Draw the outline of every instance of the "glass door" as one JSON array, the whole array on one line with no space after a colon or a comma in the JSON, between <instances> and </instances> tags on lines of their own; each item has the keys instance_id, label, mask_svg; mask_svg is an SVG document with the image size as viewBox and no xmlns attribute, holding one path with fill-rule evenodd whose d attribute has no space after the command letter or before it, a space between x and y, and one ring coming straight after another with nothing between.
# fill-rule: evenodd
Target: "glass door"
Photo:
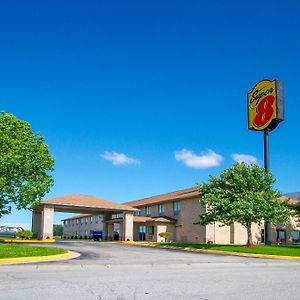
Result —
<instances>
[{"instance_id":1,"label":"glass door","mask_svg":"<svg viewBox=\"0 0 300 300\"><path fill-rule=\"evenodd\" d=\"M145 225L141 225L140 227L139 225L139 240L141 241L145 241L146 239L146 227Z\"/></svg>"}]
</instances>

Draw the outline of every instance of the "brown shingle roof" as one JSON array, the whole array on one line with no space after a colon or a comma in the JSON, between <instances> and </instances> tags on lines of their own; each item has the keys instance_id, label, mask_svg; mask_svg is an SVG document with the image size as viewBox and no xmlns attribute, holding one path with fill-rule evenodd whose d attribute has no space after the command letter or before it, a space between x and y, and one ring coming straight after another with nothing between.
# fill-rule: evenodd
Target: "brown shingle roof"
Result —
<instances>
[{"instance_id":1,"label":"brown shingle roof","mask_svg":"<svg viewBox=\"0 0 300 300\"><path fill-rule=\"evenodd\" d=\"M195 187L194 188L190 188L177 191L159 195L134 201L132 201L124 203L126 205L137 207L146 205L151 204L159 203L169 201L179 200L192 198L196 197L200 198L198 189L199 188Z\"/></svg>"},{"instance_id":2,"label":"brown shingle roof","mask_svg":"<svg viewBox=\"0 0 300 300\"><path fill-rule=\"evenodd\" d=\"M288 201L289 204L299 204L300 202L294 199L290 198L286 196L281 196L279 199L279 200L284 201Z\"/></svg>"},{"instance_id":3,"label":"brown shingle roof","mask_svg":"<svg viewBox=\"0 0 300 300\"><path fill-rule=\"evenodd\" d=\"M63 219L62 220L62 221L67 220L77 219L79 218L91 216L93 215L89 214L79 214L81 215L77 215Z\"/></svg>"},{"instance_id":4,"label":"brown shingle roof","mask_svg":"<svg viewBox=\"0 0 300 300\"><path fill-rule=\"evenodd\" d=\"M140 223L149 222L155 222L170 223L174 223L178 220L166 217L150 217L138 216L134 216L133 218L133 222L142 222Z\"/></svg>"},{"instance_id":5,"label":"brown shingle roof","mask_svg":"<svg viewBox=\"0 0 300 300\"><path fill-rule=\"evenodd\" d=\"M41 201L41 204L50 204L64 206L69 206L87 208L93 208L117 210L124 211L135 211L136 209L127 205L121 204L116 203L99 198L92 196L83 195L77 194L70 194L72 195L67 195L59 197L49 199Z\"/></svg>"}]
</instances>

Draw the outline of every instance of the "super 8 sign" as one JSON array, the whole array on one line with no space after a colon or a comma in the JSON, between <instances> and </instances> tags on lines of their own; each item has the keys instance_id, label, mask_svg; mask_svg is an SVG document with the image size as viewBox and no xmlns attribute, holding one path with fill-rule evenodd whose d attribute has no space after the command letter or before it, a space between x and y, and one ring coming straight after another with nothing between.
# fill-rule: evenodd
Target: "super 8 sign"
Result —
<instances>
[{"instance_id":1,"label":"super 8 sign","mask_svg":"<svg viewBox=\"0 0 300 300\"><path fill-rule=\"evenodd\" d=\"M284 120L283 107L283 85L281 81L275 80L271 81L267 80L262 80L255 85L251 92L248 93L248 128L252 130L261 131L267 130L270 131L276 128L279 123Z\"/></svg>"}]
</instances>

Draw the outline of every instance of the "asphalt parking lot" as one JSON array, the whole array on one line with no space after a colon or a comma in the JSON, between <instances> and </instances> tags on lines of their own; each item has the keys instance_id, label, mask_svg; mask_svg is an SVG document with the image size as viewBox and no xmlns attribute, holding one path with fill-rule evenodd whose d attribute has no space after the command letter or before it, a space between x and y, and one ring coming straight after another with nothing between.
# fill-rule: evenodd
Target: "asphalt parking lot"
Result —
<instances>
[{"instance_id":1,"label":"asphalt parking lot","mask_svg":"<svg viewBox=\"0 0 300 300\"><path fill-rule=\"evenodd\" d=\"M81 253L81 257L67 261L4 266L0 266L0 299L82 299L210 299L300 299L300 262L294 261L263 259L196 253L165 249L137 247L110 242L101 243L97 242L81 241L83 242L58 242L53 245L76 251Z\"/></svg>"}]
</instances>

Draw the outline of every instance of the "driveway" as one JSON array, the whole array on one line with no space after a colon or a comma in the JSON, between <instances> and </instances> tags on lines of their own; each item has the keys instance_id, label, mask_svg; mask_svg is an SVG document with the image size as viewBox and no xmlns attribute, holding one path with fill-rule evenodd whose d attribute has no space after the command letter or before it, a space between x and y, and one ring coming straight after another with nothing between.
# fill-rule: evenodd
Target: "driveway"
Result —
<instances>
[{"instance_id":1,"label":"driveway","mask_svg":"<svg viewBox=\"0 0 300 300\"><path fill-rule=\"evenodd\" d=\"M54 245L79 252L83 255L77 259L61 262L6 266L0 266L0 299L76 299L181 299L299 299L300 291L300 263L296 261L273 260L186 252L175 250L131 246L110 242L101 243L97 242L81 241L83 242L59 242Z\"/></svg>"}]
</instances>

